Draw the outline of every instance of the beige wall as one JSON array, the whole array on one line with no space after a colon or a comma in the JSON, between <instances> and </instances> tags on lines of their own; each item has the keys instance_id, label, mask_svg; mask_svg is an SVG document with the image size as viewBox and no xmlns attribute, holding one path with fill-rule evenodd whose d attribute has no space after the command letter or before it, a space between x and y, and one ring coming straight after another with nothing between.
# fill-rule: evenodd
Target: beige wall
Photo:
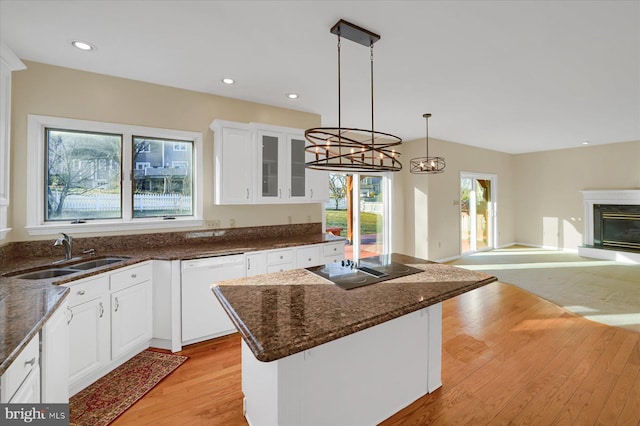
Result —
<instances>
[{"instance_id":1,"label":"beige wall","mask_svg":"<svg viewBox=\"0 0 640 426\"><path fill-rule=\"evenodd\" d=\"M256 122L304 129L320 125L319 115L147 83L25 61L28 69L13 73L11 169L11 202L8 225L14 229L9 233L7 241L19 241L44 238L30 238L24 229L26 212L27 114L34 114L200 132L204 135L204 220L219 219L222 227L228 227L230 219L235 219L237 227L286 224L290 215L292 223L307 223L309 216L312 222L321 222L322 208L320 204L275 205L247 206L217 206L213 204L213 134L209 127L214 118L242 122Z\"/></svg>"},{"instance_id":2,"label":"beige wall","mask_svg":"<svg viewBox=\"0 0 640 426\"><path fill-rule=\"evenodd\" d=\"M409 173L409 160L414 157L424 156L425 144L424 139L412 141L405 143L402 156L403 166L402 176L404 183L404 222L403 229L394 230L404 235L403 253L433 260L449 258L460 254L460 222L459 189L461 172L471 172L497 175L498 196L498 237L497 246L508 244L514 241L514 233L513 200L514 196L512 155L429 138L429 155L445 157L446 164L445 172L437 175L418 175Z\"/></svg>"},{"instance_id":3,"label":"beige wall","mask_svg":"<svg viewBox=\"0 0 640 426\"><path fill-rule=\"evenodd\" d=\"M581 147L570 149L514 155L515 183L516 187L514 209L517 225L515 241L534 245L565 249L575 249L583 243L583 222L584 210L581 190L592 189L640 189L640 141L633 142Z\"/></svg>"}]
</instances>

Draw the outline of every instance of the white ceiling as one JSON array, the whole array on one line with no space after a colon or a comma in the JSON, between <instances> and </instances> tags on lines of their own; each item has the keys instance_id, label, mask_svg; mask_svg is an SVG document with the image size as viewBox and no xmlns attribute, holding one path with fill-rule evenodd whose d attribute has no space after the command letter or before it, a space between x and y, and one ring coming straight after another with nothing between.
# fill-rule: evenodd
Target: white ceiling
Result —
<instances>
[{"instance_id":1,"label":"white ceiling","mask_svg":"<svg viewBox=\"0 0 640 426\"><path fill-rule=\"evenodd\" d=\"M321 114L323 125L337 126L337 39L328 29L342 18L382 35L374 47L375 129L411 140L425 137L424 112L433 113L429 123L430 137L511 153L518 153L576 147L585 141L600 144L640 140L640 1L164 1L112 1L90 0L70 1L0 0L0 38L23 60L34 61L291 108ZM369 49L345 39L342 44L342 126L370 128ZM69 41L80 38L97 46L97 51L85 53L71 47ZM228 87L221 82L222 77L233 77L238 83ZM284 97L289 91L301 94L296 101Z\"/></svg>"}]
</instances>

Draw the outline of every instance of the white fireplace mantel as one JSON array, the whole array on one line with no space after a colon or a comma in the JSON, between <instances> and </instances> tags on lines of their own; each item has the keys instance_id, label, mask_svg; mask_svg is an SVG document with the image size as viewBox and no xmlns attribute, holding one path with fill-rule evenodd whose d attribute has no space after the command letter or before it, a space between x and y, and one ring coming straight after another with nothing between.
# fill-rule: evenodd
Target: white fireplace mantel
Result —
<instances>
[{"instance_id":1,"label":"white fireplace mantel","mask_svg":"<svg viewBox=\"0 0 640 426\"><path fill-rule=\"evenodd\" d=\"M582 190L584 202L584 244L586 247L579 247L579 255L587 257L598 258L612 260L619 260L630 261L634 263L640 263L640 255L627 252L618 252L614 250L602 250L587 246L593 246L594 240L594 205L599 204L622 205L640 205L640 189L631 189L627 190Z\"/></svg>"}]
</instances>

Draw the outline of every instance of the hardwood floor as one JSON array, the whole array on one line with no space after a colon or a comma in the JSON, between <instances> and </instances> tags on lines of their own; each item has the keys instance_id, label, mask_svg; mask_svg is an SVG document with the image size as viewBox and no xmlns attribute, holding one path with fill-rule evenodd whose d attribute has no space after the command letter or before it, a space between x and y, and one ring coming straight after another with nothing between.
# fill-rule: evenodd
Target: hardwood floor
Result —
<instances>
[{"instance_id":1,"label":"hardwood floor","mask_svg":"<svg viewBox=\"0 0 640 426\"><path fill-rule=\"evenodd\" d=\"M625 425L636 426L640 424L640 333L591 322L516 287L497 282L447 301L443 305L443 355L442 388L421 398L385 421L382 425L505 425L509 424L560 425ZM242 412L240 337L236 334L187 347L182 353L191 358L116 420L112 425L246 425Z\"/></svg>"}]
</instances>

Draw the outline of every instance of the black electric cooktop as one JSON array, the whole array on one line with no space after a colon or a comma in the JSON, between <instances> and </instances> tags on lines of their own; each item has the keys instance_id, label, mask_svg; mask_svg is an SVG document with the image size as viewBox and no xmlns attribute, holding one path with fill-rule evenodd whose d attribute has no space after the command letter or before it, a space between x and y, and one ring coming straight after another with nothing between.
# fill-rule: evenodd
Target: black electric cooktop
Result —
<instances>
[{"instance_id":1,"label":"black electric cooktop","mask_svg":"<svg viewBox=\"0 0 640 426\"><path fill-rule=\"evenodd\" d=\"M390 256L386 255L362 259L359 264L355 264L350 260L345 260L311 268L307 268L309 271L329 280L339 287L347 290L417 273L423 270L398 263L392 262Z\"/></svg>"}]
</instances>

